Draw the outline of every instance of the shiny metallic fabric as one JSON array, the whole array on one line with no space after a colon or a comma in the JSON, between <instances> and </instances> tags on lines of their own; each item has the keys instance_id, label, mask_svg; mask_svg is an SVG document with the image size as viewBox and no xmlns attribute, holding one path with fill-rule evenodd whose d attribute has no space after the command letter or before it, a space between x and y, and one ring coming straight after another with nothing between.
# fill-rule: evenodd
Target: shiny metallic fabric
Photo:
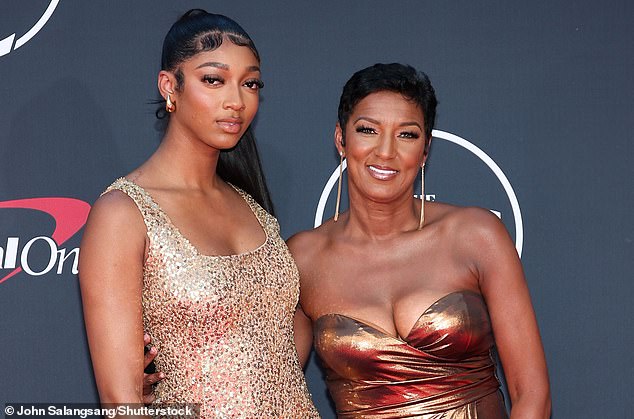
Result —
<instances>
[{"instance_id":1,"label":"shiny metallic fabric","mask_svg":"<svg viewBox=\"0 0 634 419\"><path fill-rule=\"evenodd\" d=\"M338 418L384 418L469 419L473 418L500 419L507 418L491 354L494 342L487 308L480 294L468 291L458 291L440 298L421 315L406 338L393 336L365 321L336 313L324 315L315 321L314 338L315 347L325 366L328 388L336 405Z\"/></svg>"}]
</instances>

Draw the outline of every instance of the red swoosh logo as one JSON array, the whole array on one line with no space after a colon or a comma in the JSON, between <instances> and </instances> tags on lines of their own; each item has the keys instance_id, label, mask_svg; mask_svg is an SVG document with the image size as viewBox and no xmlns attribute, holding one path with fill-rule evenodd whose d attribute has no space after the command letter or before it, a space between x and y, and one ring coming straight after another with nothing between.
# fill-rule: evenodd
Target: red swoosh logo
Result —
<instances>
[{"instance_id":1,"label":"red swoosh logo","mask_svg":"<svg viewBox=\"0 0 634 419\"><path fill-rule=\"evenodd\" d=\"M85 225L91 206L82 200L72 198L48 197L46 198L36 198L24 199L0 202L0 208L29 209L41 211L51 216L55 222L55 228L51 237L59 247L70 238ZM20 272L22 268L18 267L2 278L0 278L1 283Z\"/></svg>"}]
</instances>

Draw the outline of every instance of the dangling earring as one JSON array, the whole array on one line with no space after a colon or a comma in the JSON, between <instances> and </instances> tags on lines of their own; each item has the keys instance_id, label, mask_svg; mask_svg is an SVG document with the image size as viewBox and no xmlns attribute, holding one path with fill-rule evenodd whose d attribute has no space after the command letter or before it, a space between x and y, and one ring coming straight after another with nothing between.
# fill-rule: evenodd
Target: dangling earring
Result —
<instances>
[{"instance_id":1,"label":"dangling earring","mask_svg":"<svg viewBox=\"0 0 634 419\"><path fill-rule=\"evenodd\" d=\"M172 113L176 110L176 106L175 105L172 101L170 95L170 93L167 94L166 103L166 110L168 113Z\"/></svg>"},{"instance_id":2,"label":"dangling earring","mask_svg":"<svg viewBox=\"0 0 634 419\"><path fill-rule=\"evenodd\" d=\"M425 165L424 162L421 168L421 208L419 225L418 230L421 230L424 224L424 205L425 201L424 186L424 169Z\"/></svg>"},{"instance_id":3,"label":"dangling earring","mask_svg":"<svg viewBox=\"0 0 634 419\"><path fill-rule=\"evenodd\" d=\"M335 210L334 221L337 222L339 214L340 202L341 197L342 181L343 164L344 154L341 150L340 152L340 156L339 175L338 184L337 195L336 206Z\"/></svg>"}]
</instances>

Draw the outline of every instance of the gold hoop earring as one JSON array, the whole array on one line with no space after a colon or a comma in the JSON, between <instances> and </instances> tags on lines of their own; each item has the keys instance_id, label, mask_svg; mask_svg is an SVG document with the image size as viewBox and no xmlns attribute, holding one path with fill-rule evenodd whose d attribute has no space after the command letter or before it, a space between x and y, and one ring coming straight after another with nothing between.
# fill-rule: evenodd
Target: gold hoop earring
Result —
<instances>
[{"instance_id":1,"label":"gold hoop earring","mask_svg":"<svg viewBox=\"0 0 634 419\"><path fill-rule=\"evenodd\" d=\"M167 94L166 103L166 111L169 113L173 113L176 109L175 103L171 101L170 93Z\"/></svg>"},{"instance_id":2,"label":"gold hoop earring","mask_svg":"<svg viewBox=\"0 0 634 419\"><path fill-rule=\"evenodd\" d=\"M342 182L343 162L344 158L344 154L341 150L340 152L340 156L339 175L338 184L337 195L335 213L334 217L334 221L337 222L339 214L340 202L341 196Z\"/></svg>"},{"instance_id":3,"label":"gold hoop earring","mask_svg":"<svg viewBox=\"0 0 634 419\"><path fill-rule=\"evenodd\" d=\"M425 201L424 186L424 169L425 165L423 164L421 167L421 205L420 218L418 230L421 230L424 224L424 205Z\"/></svg>"}]
</instances>

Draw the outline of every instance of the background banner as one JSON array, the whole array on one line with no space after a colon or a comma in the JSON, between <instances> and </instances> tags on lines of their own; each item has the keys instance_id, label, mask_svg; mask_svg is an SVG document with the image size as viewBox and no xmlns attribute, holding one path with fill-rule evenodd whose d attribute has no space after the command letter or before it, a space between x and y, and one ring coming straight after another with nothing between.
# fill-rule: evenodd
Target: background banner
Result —
<instances>
[{"instance_id":1,"label":"background banner","mask_svg":"<svg viewBox=\"0 0 634 419\"><path fill-rule=\"evenodd\" d=\"M502 218L521 253L545 347L552 388L553 418L622 418L631 416L633 379L634 257L633 191L634 69L634 3L624 0L601 2L587 0L539 2L402 0L398 1L189 1L142 0L132 1L31 0L3 2L0 11L0 402L93 403L98 400L85 336L77 276L78 247L89 206L114 179L131 171L152 153L161 138L151 101L158 97L156 83L163 37L173 22L188 8L198 7L235 18L253 38L260 51L265 84L255 130L284 238L332 216L336 189L327 183L338 163L333 137L339 93L351 73L377 62L405 62L429 74L439 99L438 118L426 174L426 192L432 200L490 208ZM312 359L306 373L317 407L325 418L334 417L317 360Z\"/></svg>"}]
</instances>

